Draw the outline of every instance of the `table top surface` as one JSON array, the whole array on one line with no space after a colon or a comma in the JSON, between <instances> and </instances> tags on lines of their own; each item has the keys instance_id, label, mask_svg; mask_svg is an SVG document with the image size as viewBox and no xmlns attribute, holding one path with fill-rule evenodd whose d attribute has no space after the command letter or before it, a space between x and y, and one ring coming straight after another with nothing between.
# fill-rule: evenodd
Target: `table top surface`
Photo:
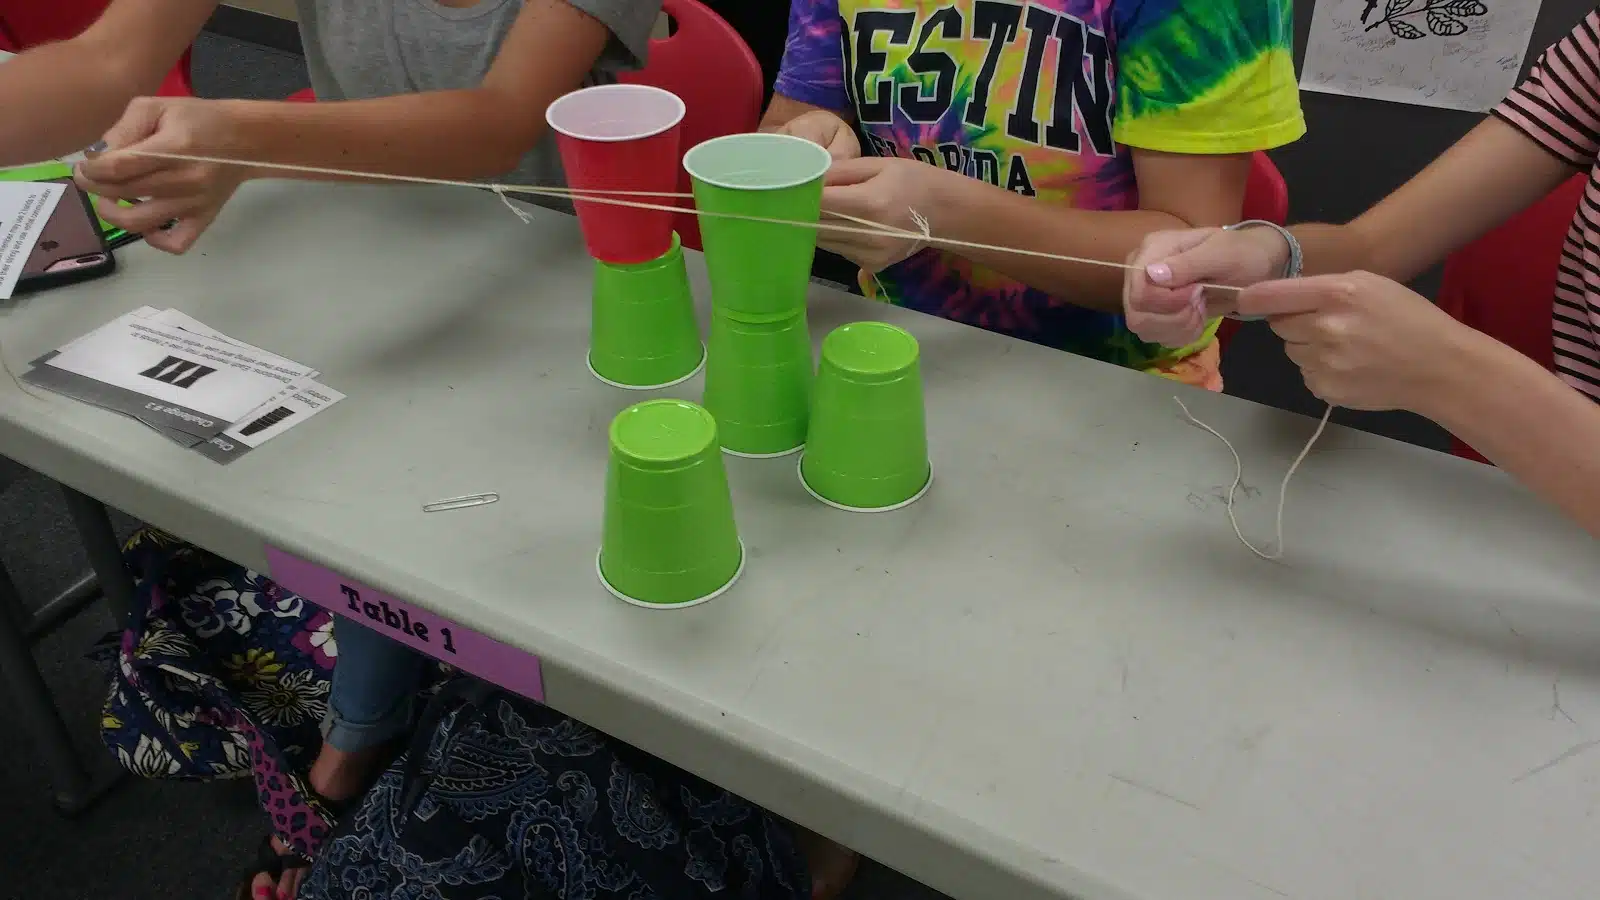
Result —
<instances>
[{"instance_id":1,"label":"table top surface","mask_svg":"<svg viewBox=\"0 0 1600 900\"><path fill-rule=\"evenodd\" d=\"M24 464L257 569L270 542L542 656L550 703L957 896L1164 900L1579 897L1600 880L1593 814L1600 799L1598 559L1591 541L1493 469L1332 426L1290 488L1285 559L1265 563L1236 542L1221 501L1234 470L1228 450L1182 418L1172 394L1235 442L1247 467L1239 514L1247 533L1268 538L1280 475L1315 422L817 287L810 307L814 337L843 322L876 317L908 327L922 342L935 485L922 501L891 515L844 514L809 500L796 481L795 460L726 460L749 565L737 587L711 604L677 612L642 611L609 598L594 576L609 419L646 395L604 387L585 371L590 271L573 220L541 210L524 226L491 195L464 190L262 183L246 187L186 259L128 247L115 277L21 300L0 318L0 346L14 367L141 304L175 307L230 335L318 368L348 399L230 466L218 466L127 419L68 400L0 388L0 448ZM499 492L501 503L448 514L422 514L422 503L482 491ZM699 255L688 263L703 308L707 292ZM698 400L699 378L665 393Z\"/></svg>"}]
</instances>

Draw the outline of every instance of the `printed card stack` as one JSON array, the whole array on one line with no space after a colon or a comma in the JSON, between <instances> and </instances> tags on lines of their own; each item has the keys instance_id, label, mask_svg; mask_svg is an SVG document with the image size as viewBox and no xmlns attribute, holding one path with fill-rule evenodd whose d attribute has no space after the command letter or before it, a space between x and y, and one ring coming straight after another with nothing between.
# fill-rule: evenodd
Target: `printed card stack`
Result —
<instances>
[{"instance_id":1,"label":"printed card stack","mask_svg":"<svg viewBox=\"0 0 1600 900\"><path fill-rule=\"evenodd\" d=\"M228 464L342 399L344 395L316 381L318 371L230 338L176 310L142 307L36 360L22 378L25 383L136 418L168 438L219 463Z\"/></svg>"}]
</instances>

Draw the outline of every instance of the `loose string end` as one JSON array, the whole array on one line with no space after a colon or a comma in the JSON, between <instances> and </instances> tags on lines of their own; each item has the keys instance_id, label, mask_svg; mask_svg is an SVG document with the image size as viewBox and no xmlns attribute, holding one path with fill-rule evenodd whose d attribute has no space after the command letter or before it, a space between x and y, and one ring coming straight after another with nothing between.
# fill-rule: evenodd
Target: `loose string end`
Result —
<instances>
[{"instance_id":1,"label":"loose string end","mask_svg":"<svg viewBox=\"0 0 1600 900\"><path fill-rule=\"evenodd\" d=\"M1188 408L1178 396L1172 397L1189 422L1218 438L1227 448L1233 457L1236 469L1235 477L1226 495L1226 510L1231 525L1239 541L1256 556L1269 561L1281 560L1285 552L1284 517L1288 486L1295 473L1323 433L1331 417L1333 406L1328 405L1312 435L1289 466L1280 485L1275 521L1275 548L1270 552L1261 550L1245 537L1236 517L1235 500L1237 490L1242 482L1242 458L1230 441L1216 429L1198 419Z\"/></svg>"},{"instance_id":2,"label":"loose string end","mask_svg":"<svg viewBox=\"0 0 1600 900\"><path fill-rule=\"evenodd\" d=\"M515 205L507 195L504 185L494 185L493 190L507 209L508 209L525 225L532 224L533 218L528 212Z\"/></svg>"}]
</instances>

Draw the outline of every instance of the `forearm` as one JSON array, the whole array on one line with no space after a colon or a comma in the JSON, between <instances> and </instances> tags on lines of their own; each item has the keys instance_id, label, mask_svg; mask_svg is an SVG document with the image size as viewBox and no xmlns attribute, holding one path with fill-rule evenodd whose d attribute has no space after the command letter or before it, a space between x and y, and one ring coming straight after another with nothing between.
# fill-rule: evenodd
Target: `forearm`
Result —
<instances>
[{"instance_id":1,"label":"forearm","mask_svg":"<svg viewBox=\"0 0 1600 900\"><path fill-rule=\"evenodd\" d=\"M1120 268L1047 258L1061 255L1093 260L1120 261L1128 258L1151 232L1193 227L1175 215L1152 210L1095 211L1048 204L954 172L939 180L936 210L918 211L928 217L938 237L1002 246L1042 254L1037 256L1000 251L953 247L945 248L972 261L1079 306L1111 312L1120 311L1123 274Z\"/></svg>"},{"instance_id":2,"label":"forearm","mask_svg":"<svg viewBox=\"0 0 1600 900\"><path fill-rule=\"evenodd\" d=\"M1489 117L1427 167L1371 209L1344 226L1300 225L1291 229L1303 246L1306 275L1366 270L1402 283L1411 281L1450 254L1505 221L1559 185L1573 170L1503 121Z\"/></svg>"},{"instance_id":3,"label":"forearm","mask_svg":"<svg viewBox=\"0 0 1600 900\"><path fill-rule=\"evenodd\" d=\"M440 179L472 179L502 175L512 169L545 132L543 115L512 114L507 103L490 90L434 91L363 101L303 103L248 101L230 101L230 114L237 123L234 145L218 150L231 158L279 164ZM257 177L276 174L269 168L252 171Z\"/></svg>"},{"instance_id":4,"label":"forearm","mask_svg":"<svg viewBox=\"0 0 1600 900\"><path fill-rule=\"evenodd\" d=\"M1571 517L1592 534L1600 536L1600 442L1600 406L1529 359L1482 334L1464 329L1462 352L1450 354L1449 373L1431 400L1416 411L1438 422Z\"/></svg>"},{"instance_id":5,"label":"forearm","mask_svg":"<svg viewBox=\"0 0 1600 900\"><path fill-rule=\"evenodd\" d=\"M158 84L145 84L123 72L81 41L43 45L0 64L0 109L6 110L0 126L0 166L13 166L42 161L84 149L97 141L122 113L128 102L139 93L154 93Z\"/></svg>"}]
</instances>

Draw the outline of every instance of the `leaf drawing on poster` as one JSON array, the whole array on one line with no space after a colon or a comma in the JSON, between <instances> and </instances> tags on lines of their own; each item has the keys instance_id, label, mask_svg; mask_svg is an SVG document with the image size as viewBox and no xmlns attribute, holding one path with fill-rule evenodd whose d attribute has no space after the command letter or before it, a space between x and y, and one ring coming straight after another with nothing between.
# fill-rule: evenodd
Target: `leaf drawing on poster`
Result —
<instances>
[{"instance_id":1,"label":"leaf drawing on poster","mask_svg":"<svg viewBox=\"0 0 1600 900\"><path fill-rule=\"evenodd\" d=\"M1481 112L1487 111L1511 89L1523 63L1539 6L1539 0L1320 0L1315 8L1300 85L1306 90Z\"/></svg>"},{"instance_id":2,"label":"leaf drawing on poster","mask_svg":"<svg viewBox=\"0 0 1600 900\"><path fill-rule=\"evenodd\" d=\"M1429 2L1425 0L1388 0L1384 15L1366 27L1368 32L1386 24L1397 38L1408 40L1422 39L1428 33L1441 37L1457 36L1466 33L1469 27L1465 19L1485 17L1489 8L1479 0L1446 0L1442 2ZM1376 9L1379 0L1366 0L1366 6L1360 20L1365 24ZM1423 15L1427 33L1407 18Z\"/></svg>"}]
</instances>

